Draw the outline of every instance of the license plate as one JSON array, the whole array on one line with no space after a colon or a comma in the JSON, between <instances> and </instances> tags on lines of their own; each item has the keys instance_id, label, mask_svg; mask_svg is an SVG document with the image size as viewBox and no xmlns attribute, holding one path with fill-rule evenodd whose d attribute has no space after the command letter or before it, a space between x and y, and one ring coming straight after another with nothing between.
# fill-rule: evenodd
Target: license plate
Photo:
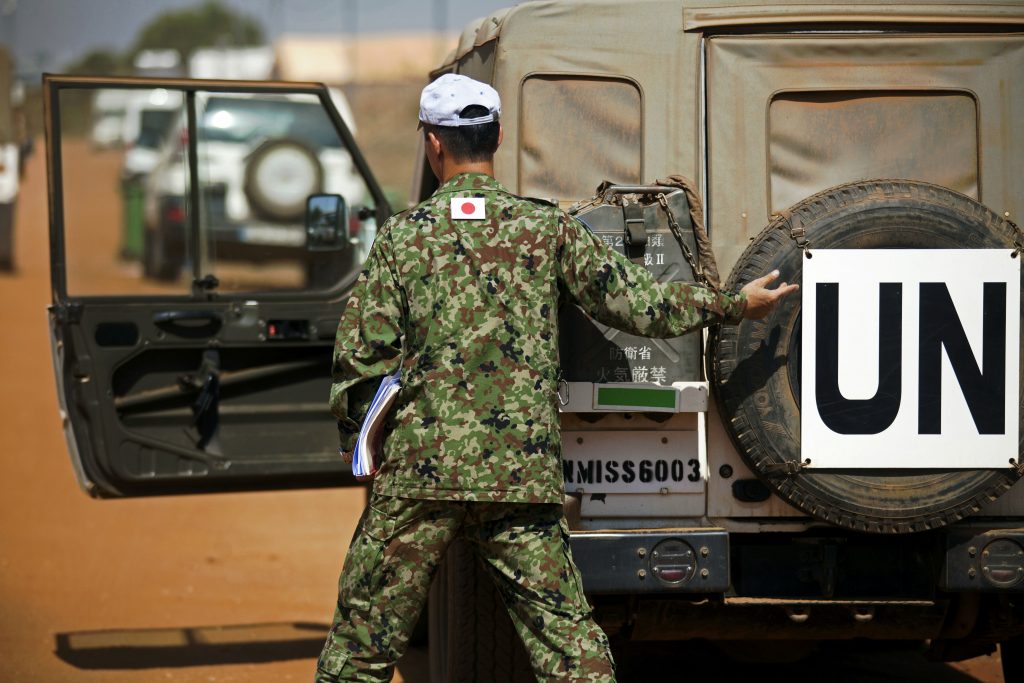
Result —
<instances>
[{"instance_id":1,"label":"license plate","mask_svg":"<svg viewBox=\"0 0 1024 683\"><path fill-rule=\"evenodd\" d=\"M697 431L672 430L667 431L567 431L562 433L563 448L562 461L565 492L606 493L702 493L704 489L705 468L699 453Z\"/></svg>"},{"instance_id":2,"label":"license plate","mask_svg":"<svg viewBox=\"0 0 1024 683\"><path fill-rule=\"evenodd\" d=\"M302 230L292 227L264 226L251 226L240 229L240 241L251 244L263 244L276 246L301 247L305 242L305 235Z\"/></svg>"}]
</instances>

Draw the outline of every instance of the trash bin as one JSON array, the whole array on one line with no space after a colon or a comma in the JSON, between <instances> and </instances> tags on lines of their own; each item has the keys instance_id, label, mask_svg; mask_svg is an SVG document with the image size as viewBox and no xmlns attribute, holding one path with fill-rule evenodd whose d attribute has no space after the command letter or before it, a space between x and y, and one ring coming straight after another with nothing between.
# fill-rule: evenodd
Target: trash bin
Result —
<instances>
[{"instance_id":1,"label":"trash bin","mask_svg":"<svg viewBox=\"0 0 1024 683\"><path fill-rule=\"evenodd\" d=\"M123 230L120 255L123 260L139 260L142 256L144 232L143 188L141 177L133 177L122 180L123 218Z\"/></svg>"}]
</instances>

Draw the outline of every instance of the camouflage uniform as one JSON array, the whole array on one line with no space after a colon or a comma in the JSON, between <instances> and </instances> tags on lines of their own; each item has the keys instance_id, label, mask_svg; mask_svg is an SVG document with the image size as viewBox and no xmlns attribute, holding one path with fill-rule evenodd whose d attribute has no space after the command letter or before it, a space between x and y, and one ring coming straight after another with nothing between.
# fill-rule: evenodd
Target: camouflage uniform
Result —
<instances>
[{"instance_id":1,"label":"camouflage uniform","mask_svg":"<svg viewBox=\"0 0 1024 683\"><path fill-rule=\"evenodd\" d=\"M370 505L345 559L334 623L319 663L319 680L387 680L423 604L434 568L454 534L466 536L498 581L539 680L613 680L612 666L605 636L593 622L567 544L567 532L560 508L563 497L556 387L558 379L557 304L563 293L604 324L648 337L675 337L709 323L740 320L745 300L686 283L659 283L642 267L629 262L552 204L515 197L487 174L459 174L444 184L425 202L390 219L380 231L340 323L335 348L331 405L342 433L342 448L350 452L362 419L382 376L401 368L403 388L386 437L386 457L375 480ZM486 216L481 220L452 220L450 210L452 198L483 197Z\"/></svg>"}]
</instances>

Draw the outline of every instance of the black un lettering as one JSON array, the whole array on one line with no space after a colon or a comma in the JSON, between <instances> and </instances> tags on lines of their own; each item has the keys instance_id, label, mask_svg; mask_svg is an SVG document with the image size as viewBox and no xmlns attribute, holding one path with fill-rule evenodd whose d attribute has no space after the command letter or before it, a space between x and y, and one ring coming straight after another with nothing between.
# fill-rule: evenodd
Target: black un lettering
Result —
<instances>
[{"instance_id":1,"label":"black un lettering","mask_svg":"<svg viewBox=\"0 0 1024 683\"><path fill-rule=\"evenodd\" d=\"M983 292L982 361L980 369L945 283L932 282L920 284L919 361L919 399L918 430L920 434L941 434L941 404L942 347L944 347L979 434L1001 434L1005 433L1006 309L1006 283L985 283Z\"/></svg>"},{"instance_id":2,"label":"black un lettering","mask_svg":"<svg viewBox=\"0 0 1024 683\"><path fill-rule=\"evenodd\" d=\"M816 335L817 357L815 383L817 407L822 420L830 430L843 434L877 434L887 429L896 418L900 407L902 386L902 283L880 283L879 295L878 387L874 396L868 399L846 399L839 388L839 283L817 283L816 288Z\"/></svg>"},{"instance_id":3,"label":"black un lettering","mask_svg":"<svg viewBox=\"0 0 1024 683\"><path fill-rule=\"evenodd\" d=\"M945 282L921 283L918 340L919 366L918 389L918 434L941 434L942 380L942 349L946 353L979 434L1005 434L1006 340L1006 283L983 283L982 362L979 366ZM845 399L838 386L839 301L839 283L817 283L816 328L817 361L815 371L816 400L821 419L830 430L843 434L878 434L891 426L899 411L902 387L902 283L881 283L879 291L879 382L875 395L868 399Z\"/></svg>"}]
</instances>

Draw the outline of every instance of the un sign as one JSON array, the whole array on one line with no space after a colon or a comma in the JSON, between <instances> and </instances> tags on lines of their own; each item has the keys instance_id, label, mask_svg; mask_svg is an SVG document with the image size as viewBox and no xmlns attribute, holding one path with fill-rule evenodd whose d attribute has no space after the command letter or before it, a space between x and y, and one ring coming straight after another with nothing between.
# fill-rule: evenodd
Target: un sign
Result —
<instances>
[{"instance_id":1,"label":"un sign","mask_svg":"<svg viewBox=\"0 0 1024 683\"><path fill-rule=\"evenodd\" d=\"M1020 258L1012 258L1010 250L817 250L804 260L802 313L801 456L813 468L953 468L1006 467L1010 458L1018 458Z\"/></svg>"}]
</instances>

